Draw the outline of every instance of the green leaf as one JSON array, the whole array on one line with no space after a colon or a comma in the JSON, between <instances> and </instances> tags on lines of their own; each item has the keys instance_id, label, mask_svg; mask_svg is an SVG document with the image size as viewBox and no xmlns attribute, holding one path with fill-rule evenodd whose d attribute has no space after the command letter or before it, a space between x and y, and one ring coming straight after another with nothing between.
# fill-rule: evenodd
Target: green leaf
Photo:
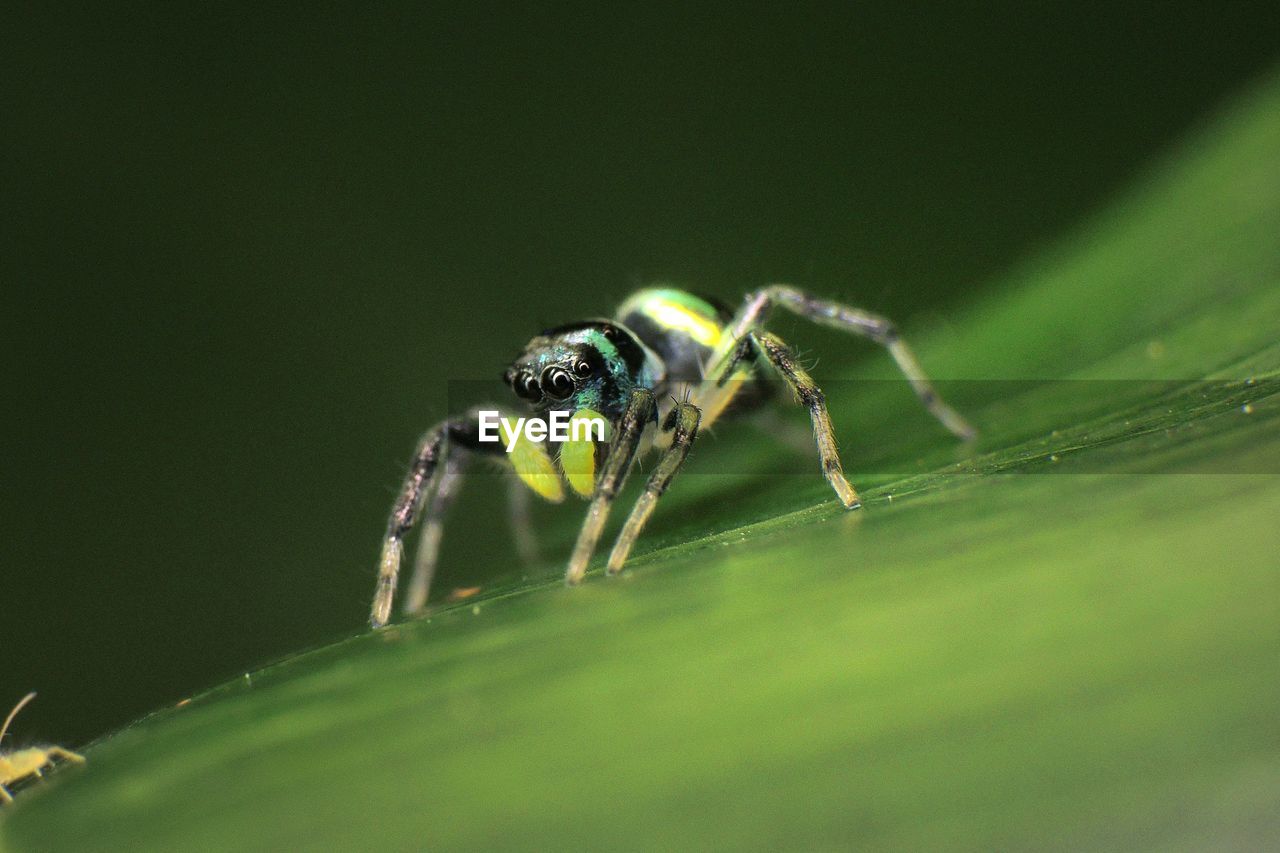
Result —
<instances>
[{"instance_id":1,"label":"green leaf","mask_svg":"<svg viewBox=\"0 0 1280 853\"><path fill-rule=\"evenodd\" d=\"M1280 79L1273 79L1153 169L1126 198L992 288L945 327L907 329L934 375L985 380L953 385L958 405L985 430L977 447L958 447L925 419L898 383L840 383L892 375L883 356L846 370L822 369L850 473L867 500L865 511L844 514L818 476L776 476L786 452L747 431L725 430L696 449L622 579L563 589L555 566L420 620L298 656L161 712L90 747L86 769L64 768L5 812L0 842L16 850L680 847L1259 847L1280 833L1280 676L1280 476ZM565 525L551 538L561 551L573 529ZM822 352L839 352L842 340L825 335Z\"/></svg>"}]
</instances>

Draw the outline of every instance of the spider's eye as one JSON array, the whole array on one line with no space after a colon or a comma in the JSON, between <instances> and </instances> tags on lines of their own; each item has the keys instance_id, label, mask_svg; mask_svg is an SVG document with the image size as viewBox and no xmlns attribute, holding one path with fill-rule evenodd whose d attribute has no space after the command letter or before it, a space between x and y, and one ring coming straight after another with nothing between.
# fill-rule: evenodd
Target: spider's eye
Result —
<instances>
[{"instance_id":1,"label":"spider's eye","mask_svg":"<svg viewBox=\"0 0 1280 853\"><path fill-rule=\"evenodd\" d=\"M592 372L592 366L586 359L580 359L574 364L573 369L575 374L580 377L588 377Z\"/></svg>"},{"instance_id":2,"label":"spider's eye","mask_svg":"<svg viewBox=\"0 0 1280 853\"><path fill-rule=\"evenodd\" d=\"M553 366L546 369L542 376L542 386L550 396L562 399L566 398L572 394L575 386L572 377L562 368Z\"/></svg>"},{"instance_id":3,"label":"spider's eye","mask_svg":"<svg viewBox=\"0 0 1280 853\"><path fill-rule=\"evenodd\" d=\"M541 399L542 393L538 381L529 373L524 370L516 374L512 382L513 389L518 396L534 403Z\"/></svg>"}]
</instances>

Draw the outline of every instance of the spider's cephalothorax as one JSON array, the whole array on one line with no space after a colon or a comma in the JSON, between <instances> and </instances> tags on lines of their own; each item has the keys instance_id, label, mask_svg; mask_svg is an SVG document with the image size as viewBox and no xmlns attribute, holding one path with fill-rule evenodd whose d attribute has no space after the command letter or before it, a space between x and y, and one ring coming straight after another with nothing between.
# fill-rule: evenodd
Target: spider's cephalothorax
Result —
<instances>
[{"instance_id":1,"label":"spider's cephalothorax","mask_svg":"<svg viewBox=\"0 0 1280 853\"><path fill-rule=\"evenodd\" d=\"M528 402L536 413L543 414L553 410L572 412L584 410L598 411L610 420L615 420L622 414L633 391L641 387L652 389L666 376L662 356L645 346L635 334L621 324L605 320L593 320L563 326L545 331L532 340L505 373L504 378L518 396Z\"/></svg>"},{"instance_id":2,"label":"spider's cephalothorax","mask_svg":"<svg viewBox=\"0 0 1280 853\"><path fill-rule=\"evenodd\" d=\"M856 492L843 475L823 394L782 341L763 327L771 308L777 306L811 320L869 338L887 348L926 408L957 436L971 439L975 432L959 414L942 402L889 321L855 308L814 297L789 286L774 285L749 294L737 313L681 290L662 288L641 290L621 304L614 319L591 320L550 329L533 338L503 375L508 386L542 419L554 412L601 419L610 424L605 442L516 440L508 454L503 443L482 443L476 412L445 421L424 435L388 522L370 622L379 627L389 620L403 552L403 538L422 515L424 527L405 609L414 614L425 606L441 537L443 517L460 480L467 457L475 453L493 454L514 471L513 519L522 551L529 552L532 538L524 511L529 490L554 503L565 497L564 483L591 502L566 572L568 583L579 583L602 533L613 502L638 454L652 450L662 454L606 562L610 575L619 571L650 514L684 461L697 432L720 418L732 402L739 408L769 399L768 389L758 380L768 372L779 376L810 413L823 473L846 508L860 507Z\"/></svg>"}]
</instances>

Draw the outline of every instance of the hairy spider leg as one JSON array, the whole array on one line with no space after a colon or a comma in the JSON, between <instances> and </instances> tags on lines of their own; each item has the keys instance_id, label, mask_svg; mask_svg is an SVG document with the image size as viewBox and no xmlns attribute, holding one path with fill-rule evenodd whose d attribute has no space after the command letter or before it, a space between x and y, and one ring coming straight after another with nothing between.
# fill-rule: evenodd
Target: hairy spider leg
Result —
<instances>
[{"instance_id":1,"label":"hairy spider leg","mask_svg":"<svg viewBox=\"0 0 1280 853\"><path fill-rule=\"evenodd\" d=\"M961 415L941 399L910 349L900 337L893 323L884 317L850 306L816 297L790 285L772 285L749 294L731 324L719 350L710 364L732 356L734 344L744 338L750 330L761 330L771 307L776 305L813 322L867 338L885 347L927 411L959 438L969 441L976 437L977 432Z\"/></svg>"},{"instance_id":2,"label":"hairy spider leg","mask_svg":"<svg viewBox=\"0 0 1280 853\"><path fill-rule=\"evenodd\" d=\"M663 425L663 431L670 434L670 442L646 484L645 490L637 500L609 556L607 570L611 575L619 572L660 498L682 466L697 435L701 416L700 410L692 403L680 401L669 413Z\"/></svg>"},{"instance_id":3,"label":"hairy spider leg","mask_svg":"<svg viewBox=\"0 0 1280 853\"><path fill-rule=\"evenodd\" d=\"M707 378L694 394L696 400L713 400L717 411L722 411L744 384L743 376L755 368L759 354L763 356L787 384L797 402L809 410L823 473L844 506L854 510L861 505L856 492L844 476L837 449L834 430L826 405L824 394L808 374L796 361L789 348L775 335L749 328L723 359L713 355L712 367Z\"/></svg>"},{"instance_id":4,"label":"hairy spider leg","mask_svg":"<svg viewBox=\"0 0 1280 853\"><path fill-rule=\"evenodd\" d=\"M441 456L446 452L448 431L455 422L447 421L428 431L419 442L411 465L394 505L389 519L379 562L379 572L369 621L376 627L384 626L389 620L403 553L403 538L413 527L420 512L423 499L435 476Z\"/></svg>"},{"instance_id":5,"label":"hairy spider leg","mask_svg":"<svg viewBox=\"0 0 1280 853\"><path fill-rule=\"evenodd\" d=\"M653 421L655 409L654 395L650 390L640 387L631 391L626 407L613 433L608 452L598 474L588 511L570 559L565 576L566 583L572 585L580 583L606 523L613 501L623 485L631 467L645 429Z\"/></svg>"},{"instance_id":6,"label":"hairy spider leg","mask_svg":"<svg viewBox=\"0 0 1280 853\"><path fill-rule=\"evenodd\" d=\"M445 518L451 506L466 469L468 457L460 453L449 455L448 466L441 475L424 515L423 529L420 536L413 575L402 611L409 615L420 613L425 608L437 565ZM508 481L508 520L514 544L522 562L527 565L537 562L539 553L536 534L531 518L531 487L518 476L509 476Z\"/></svg>"},{"instance_id":7,"label":"hairy spider leg","mask_svg":"<svg viewBox=\"0 0 1280 853\"><path fill-rule=\"evenodd\" d=\"M772 333L751 331L746 339L761 352L789 386L797 402L809 409L823 473L844 506L848 509L857 509L861 504L856 492L844 475L836 444L834 429L826 406L824 394L804 369L798 365L791 351L782 340Z\"/></svg>"},{"instance_id":8,"label":"hairy spider leg","mask_svg":"<svg viewBox=\"0 0 1280 853\"><path fill-rule=\"evenodd\" d=\"M824 473L843 504L850 509L859 505L855 491L844 477L824 396L781 339L762 328L774 303L806 319L866 337L886 347L925 408L955 435L971 440L977 433L955 410L942 401L906 344L900 339L891 321L853 307L817 298L787 285L772 285L748 295L707 361L706 379L695 393L695 401L704 408L703 426L709 426L723 412L749 375L757 354L763 354L790 387L799 402L809 408Z\"/></svg>"},{"instance_id":9,"label":"hairy spider leg","mask_svg":"<svg viewBox=\"0 0 1280 853\"><path fill-rule=\"evenodd\" d=\"M419 520L426 497L436 487L442 471L448 471L447 457L456 452L487 452L503 457L520 480L548 501L557 502L564 498L563 489L551 459L543 445L520 439L511 454L502 453L501 443L483 444L477 440L478 422L474 411L463 417L448 419L425 433L419 444L390 516L380 556L378 577L370 617L372 626L381 627L389 621L403 555L403 539ZM424 577L423 603L429 591L430 579L436 559L436 552L424 553L420 550L418 559L430 567ZM447 487L446 500L440 505L432 504L429 510L443 512L447 507L461 471ZM428 527L435 523L436 516L432 515ZM438 549L439 535L432 538Z\"/></svg>"}]
</instances>

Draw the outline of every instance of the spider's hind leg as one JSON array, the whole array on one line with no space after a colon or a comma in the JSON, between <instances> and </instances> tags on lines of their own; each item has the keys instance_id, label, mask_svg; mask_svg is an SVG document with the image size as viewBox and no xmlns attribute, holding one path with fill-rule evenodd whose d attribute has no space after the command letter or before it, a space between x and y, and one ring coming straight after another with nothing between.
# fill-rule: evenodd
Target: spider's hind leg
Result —
<instances>
[{"instance_id":1,"label":"spider's hind leg","mask_svg":"<svg viewBox=\"0 0 1280 853\"><path fill-rule=\"evenodd\" d=\"M848 305L816 297L788 285L771 285L748 295L729 328L716 359L727 360L732 357L731 347L754 331L761 331L771 308L776 305L813 322L870 339L886 348L924 407L946 428L961 439L971 440L978 434L967 420L941 399L911 350L901 338L892 322L886 318Z\"/></svg>"}]
</instances>

